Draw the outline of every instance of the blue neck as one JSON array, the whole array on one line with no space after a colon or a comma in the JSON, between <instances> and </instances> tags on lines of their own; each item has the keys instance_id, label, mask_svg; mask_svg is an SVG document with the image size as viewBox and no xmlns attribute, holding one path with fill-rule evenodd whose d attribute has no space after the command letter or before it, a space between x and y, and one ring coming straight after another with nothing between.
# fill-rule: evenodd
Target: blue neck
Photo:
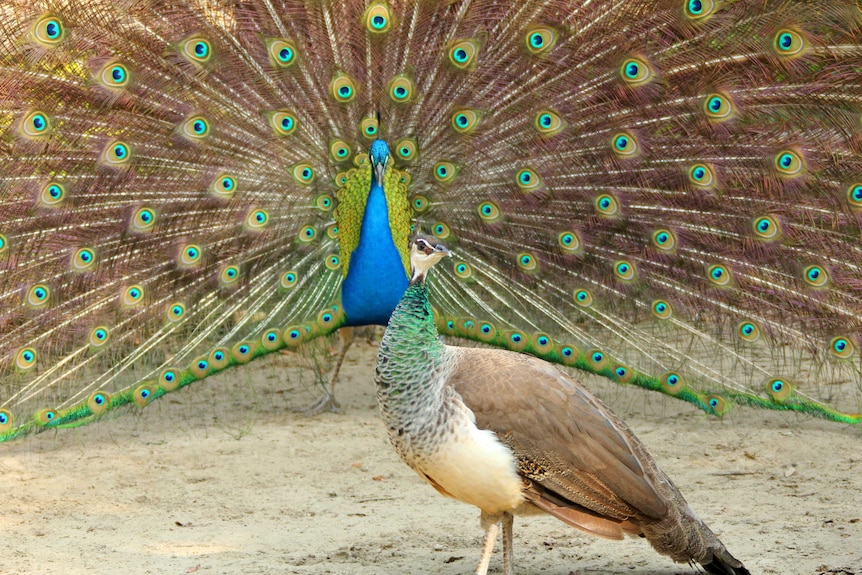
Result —
<instances>
[{"instance_id":1,"label":"blue neck","mask_svg":"<svg viewBox=\"0 0 862 575\"><path fill-rule=\"evenodd\" d=\"M401 257L393 241L385 194L382 186L373 175L371 187L364 213L358 247L351 253L348 273L342 285L342 302L347 326L374 325L386 325L392 312L400 301L408 283Z\"/></svg>"}]
</instances>

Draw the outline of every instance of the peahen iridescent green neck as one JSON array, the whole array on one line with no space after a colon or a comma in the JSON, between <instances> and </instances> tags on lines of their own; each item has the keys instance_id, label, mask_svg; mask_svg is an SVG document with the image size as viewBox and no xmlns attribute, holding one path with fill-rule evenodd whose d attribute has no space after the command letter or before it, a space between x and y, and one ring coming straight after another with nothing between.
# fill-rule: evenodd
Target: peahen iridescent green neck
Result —
<instances>
[{"instance_id":1,"label":"peahen iridescent green neck","mask_svg":"<svg viewBox=\"0 0 862 575\"><path fill-rule=\"evenodd\" d=\"M336 219L343 220L354 218L361 212L361 226L340 225L341 229L354 230L353 237L342 238L342 257L346 273L342 286L342 300L346 326L373 325L386 325L407 284L406 245L409 226L409 207L406 211L406 187L399 181L400 176L388 167L390 156L388 146L384 140L375 140L370 149L371 166L360 173L351 175L351 179L341 191ZM381 281L380 277L386 277L388 281ZM370 172L370 184L367 178Z\"/></svg>"},{"instance_id":2,"label":"peahen iridescent green neck","mask_svg":"<svg viewBox=\"0 0 862 575\"><path fill-rule=\"evenodd\" d=\"M387 408L388 400L393 399L399 402L410 402L416 393L423 395L425 408L434 408L437 400L432 397L424 397L424 391L430 380L422 375L434 371L445 351L445 347L439 338L424 278L411 281L392 314L380 345L377 370L378 397L382 400L381 407L385 420L393 417Z\"/></svg>"}]
</instances>

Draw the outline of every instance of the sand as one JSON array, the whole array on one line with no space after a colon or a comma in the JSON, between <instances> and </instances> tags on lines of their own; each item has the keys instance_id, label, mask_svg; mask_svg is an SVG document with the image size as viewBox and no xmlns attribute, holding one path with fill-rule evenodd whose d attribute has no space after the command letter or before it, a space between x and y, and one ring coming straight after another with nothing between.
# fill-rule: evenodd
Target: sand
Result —
<instances>
[{"instance_id":1,"label":"sand","mask_svg":"<svg viewBox=\"0 0 862 575\"><path fill-rule=\"evenodd\" d=\"M4 510L0 519L0 574L383 574L416 573L467 574L475 570L481 539L477 509L443 498L402 463L389 445L377 413L373 384L374 344L359 343L348 354L338 395L345 412L307 417L294 411L311 403L319 392L315 369L288 367L299 359L278 354L190 387L121 417L77 429L44 433L0 448L0 481ZM753 574L862 574L862 430L797 416L737 408L721 421L671 399L589 380L589 385L622 414L695 509ZM665 575L698 572L656 554L644 540L604 541L585 535L548 516L515 519L516 572L520 575L654 574ZM501 573L499 544L491 572Z\"/></svg>"}]
</instances>

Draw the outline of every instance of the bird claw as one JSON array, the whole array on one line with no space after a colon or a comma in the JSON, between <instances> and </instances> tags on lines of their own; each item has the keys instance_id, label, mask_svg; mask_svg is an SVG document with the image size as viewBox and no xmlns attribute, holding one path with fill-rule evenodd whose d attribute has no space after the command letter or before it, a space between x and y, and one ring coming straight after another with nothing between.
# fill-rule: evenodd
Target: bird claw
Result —
<instances>
[{"instance_id":1,"label":"bird claw","mask_svg":"<svg viewBox=\"0 0 862 575\"><path fill-rule=\"evenodd\" d=\"M343 413L342 407L333 394L332 394L326 390L316 401L306 408L297 410L304 415L310 417L318 415L325 412L334 413Z\"/></svg>"}]
</instances>

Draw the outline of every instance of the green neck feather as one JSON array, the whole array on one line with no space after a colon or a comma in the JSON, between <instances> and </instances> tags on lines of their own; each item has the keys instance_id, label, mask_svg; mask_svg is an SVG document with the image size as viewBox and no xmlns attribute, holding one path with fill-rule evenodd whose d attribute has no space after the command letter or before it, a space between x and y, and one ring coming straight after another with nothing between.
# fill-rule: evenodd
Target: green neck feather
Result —
<instances>
[{"instance_id":1,"label":"green neck feather","mask_svg":"<svg viewBox=\"0 0 862 575\"><path fill-rule=\"evenodd\" d=\"M430 358L432 364L443 352L444 346L439 339L433 313L428 298L428 289L423 279L410 284L392 315L381 343L381 355L385 355L391 360L404 359L414 362L427 363Z\"/></svg>"}]
</instances>

